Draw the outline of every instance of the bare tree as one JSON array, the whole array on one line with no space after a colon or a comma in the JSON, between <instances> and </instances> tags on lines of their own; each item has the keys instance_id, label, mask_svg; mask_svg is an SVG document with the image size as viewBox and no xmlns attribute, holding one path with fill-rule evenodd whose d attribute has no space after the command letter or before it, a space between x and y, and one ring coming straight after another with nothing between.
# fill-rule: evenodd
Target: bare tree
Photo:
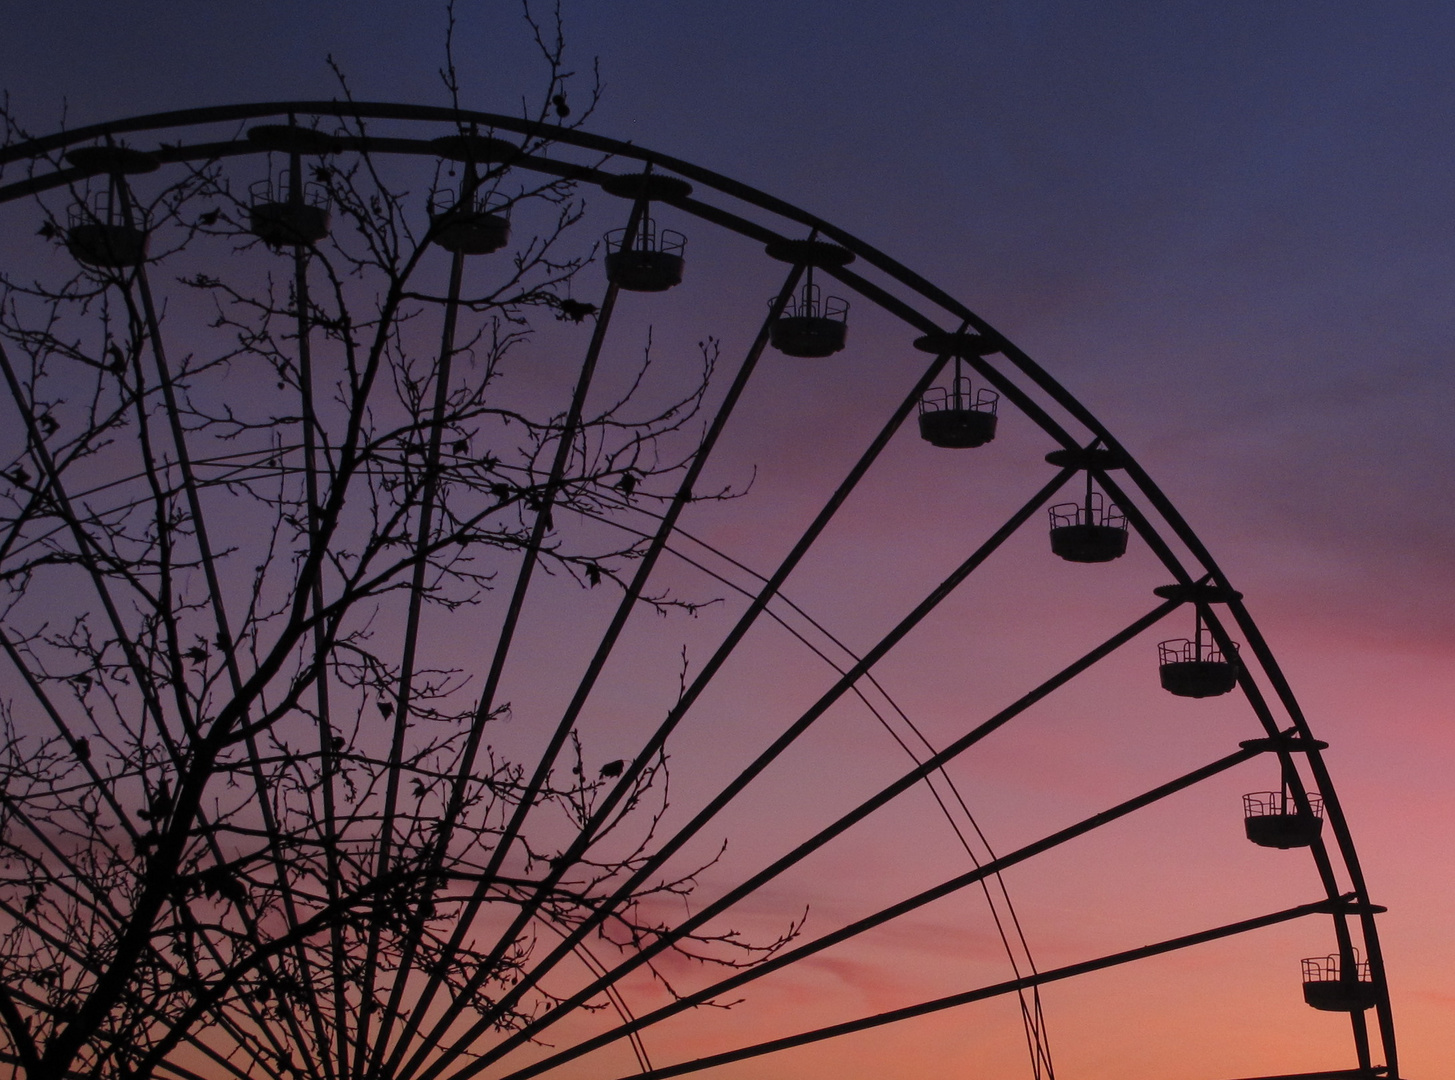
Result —
<instances>
[{"instance_id":1,"label":"bare tree","mask_svg":"<svg viewBox=\"0 0 1455 1080\"><path fill-rule=\"evenodd\" d=\"M146 176L147 156L110 142L35 164L85 174L38 205L61 275L3 278L0 361L12 409L0 501L0 642L10 669L0 707L0 1015L4 1056L22 1076L289 1075L332 1078L397 1075L442 1038L461 1055L479 1031L514 1032L554 998L529 972L539 926L592 927L592 947L629 953L660 931L650 901L692 892L692 872L640 877L666 804L666 755L594 766L573 725L565 722L538 764L496 750L490 732L510 712L499 685L525 589L536 572L630 594L627 572L645 544L591 523L660 500L693 455L716 348L662 377L648 349L625 390L603 404L591 392L603 311L572 293L596 247L578 236L582 202L569 176L522 182L514 163L547 150L553 128L589 116L598 88L574 90L557 22L531 25L547 65L532 136L506 142L462 124L429 165L392 173L368 150L375 135L361 120L297 121L252 130L269 173L249 191L222 160ZM518 383L517 354L542 326L572 335L586 358L566 406ZM433 664L429 649L457 614L496 595L511 601L479 672ZM706 931L675 942L676 953L719 964L748 965L779 946ZM627 598L670 613L694 602L661 594ZM494 274L467 275L468 256L495 248ZM186 285L163 304L157 282ZM7 116L10 146L26 136ZM645 227L639 205L626 230Z\"/></svg>"}]
</instances>

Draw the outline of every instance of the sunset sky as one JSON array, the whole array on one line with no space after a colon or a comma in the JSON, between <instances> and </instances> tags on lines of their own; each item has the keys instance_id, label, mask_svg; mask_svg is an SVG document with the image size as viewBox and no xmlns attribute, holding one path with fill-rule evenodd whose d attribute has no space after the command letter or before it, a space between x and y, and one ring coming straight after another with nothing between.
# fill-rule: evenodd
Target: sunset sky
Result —
<instances>
[{"instance_id":1,"label":"sunset sky","mask_svg":"<svg viewBox=\"0 0 1455 1080\"><path fill-rule=\"evenodd\" d=\"M1434 2L1077 2L566 0L563 15L579 86L598 56L605 95L588 129L706 166L811 211L881 249L970 306L1062 381L1138 457L1242 591L1321 738L1377 903L1406 1078L1432 1080L1455 1071L1455 432L1455 8ZM0 88L33 133L193 105L335 97L332 55L357 99L441 104L442 5L337 0L124 4L59 0L9 12L0 45ZM965 505L1013 508L1030 493L977 487L915 444L897 448L817 581L818 614L860 646L969 550L945 517ZM1007 847L1227 750L1212 739L1185 754L1160 744L1157 724L1200 724L1181 702L1169 720L1155 689L1121 692L1112 680L1096 688L1127 711L1125 733L1090 732L1051 712L1045 729L993 748L972 777L978 791L1009 793L985 823ZM1083 917L1131 944L1192 926L1209 896L1262 891L1266 860L1236 836L1239 777L1186 811L1208 828L1184 835L1179 865L1059 911L1046 897L1097 865L1141 866L1143 838L1110 835L1028 879L1027 935L1053 964L1079 959ZM1219 1006L1190 1029L1184 1012L1161 1027L1162 987L1203 978L1223 991L1252 952L1279 950L1288 1001L1297 1002L1297 958L1324 950L1322 940L1284 927L1258 942L1237 941L1123 987L1116 979L1066 991L1049 1023L1065 1078L1203 1076L1176 1063L1239 1038L1247 1017ZM828 451L861 445L881 419L857 404L875 386L874 350L898 350L884 392L901 397L921 357L869 326L852 338L843 375L802 376L751 415L826 424ZM815 436L793 428L728 463L787 462L732 514L708 523L764 566L822 499ZM539 68L513 2L460 2L456 46L466 106L508 114L539 95ZM824 1080L860 1052L895 1078L975 1076L976 1055L1024 1070L1018 1045L979 1044L943 1016L902 1041L870 1041L731 1075ZM1007 576L986 586L1023 642L1042 635L1055 657L1094 604L1072 597L1058 604L1059 568L1044 578ZM955 664L962 648L952 610L934 636L889 668L932 729L951 705L919 697L915 666ZM887 965L923 966L923 985L948 994L967 981L923 939L883 940ZM689 284L763 301L775 285L694 263ZM866 1012L902 1001L877 973L835 972ZM1111 1000L1144 1019L1147 1056L1129 1072ZM770 1000L807 1026L821 1021L808 977ZM1047 666L1007 648L990 659L1009 689ZM761 308L732 327L666 323L663 335L715 333L730 346L755 328ZM763 655L763 679L793 702L794 663ZM824 743L820 783L847 768L854 748ZM899 881L938 880L939 871L903 853ZM1228 813L1234 839L1224 846L1204 814ZM1310 1025L1344 1040L1346 1024L1315 1015ZM997 447L1050 448L1009 430ZM1129 619L1151 607L1145 589L1124 609ZM778 1017L745 1013L769 1038ZM955 933L927 918L925 935Z\"/></svg>"}]
</instances>

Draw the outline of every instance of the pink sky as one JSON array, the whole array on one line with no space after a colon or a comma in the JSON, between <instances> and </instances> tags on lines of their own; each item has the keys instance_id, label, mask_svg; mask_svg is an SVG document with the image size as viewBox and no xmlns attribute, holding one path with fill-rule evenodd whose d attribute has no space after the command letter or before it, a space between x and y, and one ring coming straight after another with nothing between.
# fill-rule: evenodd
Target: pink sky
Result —
<instances>
[{"instance_id":1,"label":"pink sky","mask_svg":"<svg viewBox=\"0 0 1455 1080\"><path fill-rule=\"evenodd\" d=\"M1140 460L1241 590L1319 734L1377 903L1406 1077L1431 1079L1455 1068L1455 783L1452 435L1455 246L1449 225L1450 12L1347 4L1074 5L684 5L656 2L565 10L577 55L601 55L608 93L591 129L715 169L818 213L920 272L988 319L1087 404ZM76 124L189 105L332 95L324 54L339 56L359 97L437 103L439 16L370 2L306 12L278 3L190 14L185 23L68 0L18 16L0 47L0 78L35 131ZM1297 959L1332 949L1324 920L1309 920L1046 989L1050 1036L1062 1077L1233 1077L1349 1064L1347 1024L1300 1003ZM1038 961L1048 967L1320 897L1307 856L1255 849L1240 837L1238 795L1275 784L1271 763L1259 761L1006 876ZM1187 633L1182 612L979 750L954 773L997 850L1025 842L1230 751L1257 726L1240 701L1178 702L1156 689L1155 641ZM1050 559L1040 517L883 663L884 684L941 745L1148 608L1166 576L1141 545L1109 567L1070 567ZM865 648L1048 477L1048 439L1007 408L998 441L980 451L934 451L905 431L785 592L855 647ZM848 351L831 362L789 361L773 353L711 475L724 484L760 472L750 497L684 523L762 572L770 569L924 362L903 327L856 299ZM657 1034L661 1063L937 996L1006 976L978 898L932 906L905 925L757 984L739 1009L680 1020ZM816 933L955 872L965 861L927 799L916 796L754 900L742 923L766 932L811 904ZM840 706L718 831L733 841L706 893L754 869L906 761L860 707ZM1008 1001L994 1001L722 1070L733 1078L1025 1076L1025 1047ZM759 631L674 747L683 813L823 688L826 671L775 632ZM741 243L675 220L690 236L688 280L658 308L635 296L622 316L621 360L652 330L663 356L686 355L706 332L737 362L780 272ZM699 662L740 604L734 599L689 624L630 636L586 726L603 759L629 754L645 697L669 703L679 643ZM508 113L528 81L513 10L464 13L467 104ZM586 646L605 610L557 583L541 586L523 633L522 656ZM627 1056L614 1050L565 1070L570 1077L626 1074ZM638 985L641 1008L661 1003L660 991Z\"/></svg>"}]
</instances>

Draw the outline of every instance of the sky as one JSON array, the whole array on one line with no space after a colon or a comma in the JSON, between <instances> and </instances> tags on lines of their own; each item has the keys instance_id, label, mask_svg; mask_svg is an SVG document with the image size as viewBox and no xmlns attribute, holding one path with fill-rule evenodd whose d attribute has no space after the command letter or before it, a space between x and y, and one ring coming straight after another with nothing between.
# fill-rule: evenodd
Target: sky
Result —
<instances>
[{"instance_id":1,"label":"sky","mask_svg":"<svg viewBox=\"0 0 1455 1080\"><path fill-rule=\"evenodd\" d=\"M1381 923L1407 1076L1420 1080L1455 1070L1455 714L1455 606L1454 263L1451 201L1454 10L1435 2L877 2L568 1L562 9L579 87L597 57L605 94L588 128L711 168L812 211L885 251L975 309L1061 381L1139 458L1243 592L1322 739L1375 899L1391 909ZM441 104L442 7L331 1L123 5L60 0L10 13L0 48L0 88L34 132L193 105L335 96L332 56L357 98ZM898 450L813 589L830 622L859 640L964 550L954 529L916 526L928 510L996 505L1019 494L955 476L914 446ZM1125 776L1162 775L1151 696L1111 685L1136 734L1108 755L1107 738L1055 714L1022 742L994 748L973 778L977 791L1035 788L1037 799L1006 796L1018 814L987 815L1008 842L1052 821L1091 803ZM1067 991L1050 1020L1067 1076L1110 1076L1126 1052L1105 1036L1121 1015L1157 1016L1160 979L1223 981L1246 958L1229 946L1222 968L1167 967L1139 983ZM513 3L460 3L456 51L467 105L510 114L540 93L538 70ZM802 526L804 493L820 480L802 435L743 451L791 464L754 493L760 507L709 525L755 551ZM856 328L845 374L806 377L756 407L766 419L798 408L853 442L867 423L857 397L875 378L853 349L888 347L878 330ZM897 1075L963 1075L976 1054L1000 1054L947 1022L912 1043L867 1043L852 1052ZM1200 831L1187 840L1177 904L1193 912L1209 894L1259 886L1268 866ZM1094 905L1029 904L1032 945L1074 960L1081 926L1150 902L1109 885ZM1048 641L1071 640L1064 622L1094 618L1088 602L1055 598L1067 579L1008 576L987 586L992 605L1034 607ZM1161 1072L1255 1019L1220 1004L1198 1029L1158 1030L1145 1075ZM949 625L891 669L931 723L946 706L920 693L916 665L946 666L972 646ZM1102 858L1138 866L1140 840L1114 833L1098 851L1046 868L1042 898ZM1018 672L1037 625L1026 615L992 665ZM922 941L888 941L890 963L936 966ZM879 976L836 973L872 1006ZM838 772L842 747L823 745L819 765ZM934 970L925 984L953 986L962 973ZM1306 941L1281 935L1291 965ZM799 1015L815 1014L811 980Z\"/></svg>"}]
</instances>

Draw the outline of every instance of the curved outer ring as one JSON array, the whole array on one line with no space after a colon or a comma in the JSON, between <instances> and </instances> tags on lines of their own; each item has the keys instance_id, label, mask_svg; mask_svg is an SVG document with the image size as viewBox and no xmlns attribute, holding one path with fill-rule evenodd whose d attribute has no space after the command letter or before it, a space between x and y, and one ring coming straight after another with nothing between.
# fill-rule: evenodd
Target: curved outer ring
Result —
<instances>
[{"instance_id":1,"label":"curved outer ring","mask_svg":"<svg viewBox=\"0 0 1455 1080\"><path fill-rule=\"evenodd\" d=\"M0 204L74 183L96 173L73 166L37 175L33 164L77 144L162 129L297 115L334 117L343 120L395 120L445 123L462 132L479 128L509 132L546 143L559 143L669 171L711 190L810 229L812 238L824 237L960 322L950 333L972 332L988 338L1014 369L1085 429L1094 443L1120 456L1119 466L1197 564L1196 572L1187 568L1110 475L1094 469L1098 479L1180 586L1206 581L1227 597L1226 607L1252 655L1294 726L1283 734L1245 668L1238 679L1299 799L1306 799L1292 762L1293 753L1305 753L1350 883L1349 891L1342 891L1324 843L1316 840L1312 852L1331 907L1340 952L1346 954L1352 942L1347 919L1356 914L1377 995L1375 1008L1385 1061L1384 1075L1398 1077L1395 1037L1382 955L1367 887L1345 818L1313 735L1286 679L1241 598L1195 533L1137 462L1085 406L979 315L889 256L814 215L749 186L677 158L585 132L502 115L455 108L371 102L301 101L233 105L164 112L87 126L0 148L0 172L10 163L29 161L32 172L26 179L0 186ZM1008 376L980 357L967 362L1068 451L1082 444ZM841 266L821 269L905 321L921 334L945 334L947 329L904 300ZM207 160L268 152L243 132L231 141L192 144L161 144L150 152L161 163ZM730 211L690 197L671 200L677 209L765 244L792 239ZM433 140L360 135L339 137L336 150L439 156ZM613 173L531 154L525 151L508 165L599 184ZM1368 1037L1361 1012L1351 1015L1363 1073L1368 1069ZM1226 652L1232 639L1213 612L1203 608L1214 636Z\"/></svg>"}]
</instances>

